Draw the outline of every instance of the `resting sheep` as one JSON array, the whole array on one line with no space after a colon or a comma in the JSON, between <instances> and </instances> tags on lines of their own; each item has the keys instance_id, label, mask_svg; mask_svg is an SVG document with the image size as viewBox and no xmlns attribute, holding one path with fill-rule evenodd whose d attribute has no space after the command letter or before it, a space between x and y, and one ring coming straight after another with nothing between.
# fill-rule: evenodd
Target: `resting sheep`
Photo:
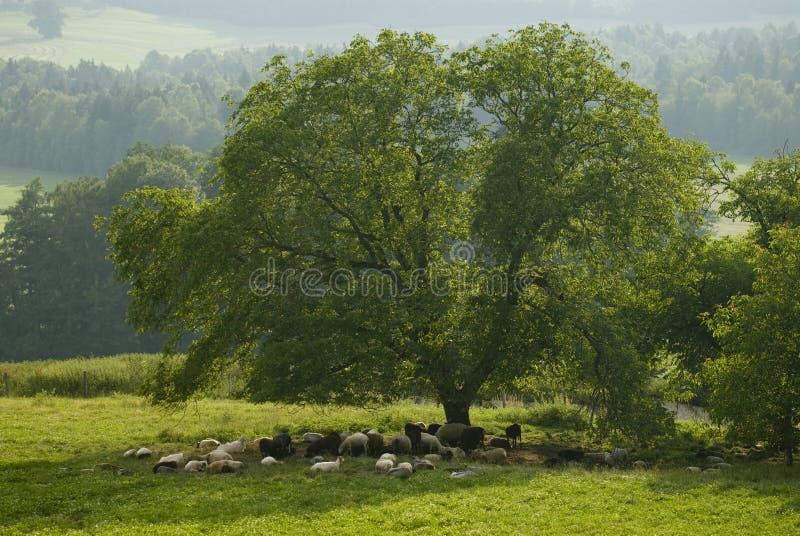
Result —
<instances>
[{"instance_id":1,"label":"resting sheep","mask_svg":"<svg viewBox=\"0 0 800 536\"><path fill-rule=\"evenodd\" d=\"M367 435L360 432L357 432L348 437L340 444L338 453L342 454L347 450L350 456L358 456L366 452L369 439Z\"/></svg>"},{"instance_id":2,"label":"resting sheep","mask_svg":"<svg viewBox=\"0 0 800 536\"><path fill-rule=\"evenodd\" d=\"M290 455L294 452L292 445L291 438L288 434L282 433L284 434L279 434L272 438L265 437L258 440L258 444L262 457L272 456L277 459L281 459Z\"/></svg>"},{"instance_id":3,"label":"resting sheep","mask_svg":"<svg viewBox=\"0 0 800 536\"><path fill-rule=\"evenodd\" d=\"M394 462L390 459L379 459L375 465L375 471L378 472L388 473L394 466Z\"/></svg>"},{"instance_id":4,"label":"resting sheep","mask_svg":"<svg viewBox=\"0 0 800 536\"><path fill-rule=\"evenodd\" d=\"M322 434L314 432L307 432L303 434L302 438L302 442L311 443L315 442L322 439L324 437Z\"/></svg>"},{"instance_id":5,"label":"resting sheep","mask_svg":"<svg viewBox=\"0 0 800 536\"><path fill-rule=\"evenodd\" d=\"M205 460L210 464L219 461L228 461L233 460L233 457L228 453L224 451L218 450L214 450L209 453L205 456Z\"/></svg>"},{"instance_id":6,"label":"resting sheep","mask_svg":"<svg viewBox=\"0 0 800 536\"><path fill-rule=\"evenodd\" d=\"M234 473L244 467L244 463L240 461L226 460L221 460L208 464L206 472L209 474Z\"/></svg>"},{"instance_id":7,"label":"resting sheep","mask_svg":"<svg viewBox=\"0 0 800 536\"><path fill-rule=\"evenodd\" d=\"M442 456L438 454L426 454L423 458L434 463L437 463L442 461Z\"/></svg>"},{"instance_id":8,"label":"resting sheep","mask_svg":"<svg viewBox=\"0 0 800 536\"><path fill-rule=\"evenodd\" d=\"M517 423L513 423L505 429L506 437L511 443L513 447L517 446L518 441L521 442L521 426Z\"/></svg>"},{"instance_id":9,"label":"resting sheep","mask_svg":"<svg viewBox=\"0 0 800 536\"><path fill-rule=\"evenodd\" d=\"M139 459L148 457L152 455L153 451L145 447L141 447L143 448L138 449L135 454L136 458L140 458Z\"/></svg>"},{"instance_id":10,"label":"resting sheep","mask_svg":"<svg viewBox=\"0 0 800 536\"><path fill-rule=\"evenodd\" d=\"M343 457L339 456L335 462L320 462L312 465L310 470L312 474L317 473L323 472L327 473L334 472L338 472L343 461Z\"/></svg>"},{"instance_id":11,"label":"resting sheep","mask_svg":"<svg viewBox=\"0 0 800 536\"><path fill-rule=\"evenodd\" d=\"M465 459L466 455L464 451L459 447L442 447L441 454L444 459L457 460L461 460Z\"/></svg>"},{"instance_id":12,"label":"resting sheep","mask_svg":"<svg viewBox=\"0 0 800 536\"><path fill-rule=\"evenodd\" d=\"M126 451L125 451L123 455L125 457L135 457L136 455L137 449L130 449Z\"/></svg>"},{"instance_id":13,"label":"resting sheep","mask_svg":"<svg viewBox=\"0 0 800 536\"><path fill-rule=\"evenodd\" d=\"M396 467L388 471L387 475L390 477L405 479L410 477L413 472L413 468L411 464L407 462L403 462Z\"/></svg>"},{"instance_id":14,"label":"resting sheep","mask_svg":"<svg viewBox=\"0 0 800 536\"><path fill-rule=\"evenodd\" d=\"M499 464L505 464L507 461L507 454L505 449L501 448L495 448L484 451L476 451L473 455L473 457L486 463Z\"/></svg>"},{"instance_id":15,"label":"resting sheep","mask_svg":"<svg viewBox=\"0 0 800 536\"><path fill-rule=\"evenodd\" d=\"M201 449L205 449L211 447L213 450L220 446L220 442L215 439L209 438L201 440L196 443L196 448Z\"/></svg>"},{"instance_id":16,"label":"resting sheep","mask_svg":"<svg viewBox=\"0 0 800 536\"><path fill-rule=\"evenodd\" d=\"M187 462L183 468L185 472L195 473L204 472L207 470L208 464L206 461L192 460Z\"/></svg>"},{"instance_id":17,"label":"resting sheep","mask_svg":"<svg viewBox=\"0 0 800 536\"><path fill-rule=\"evenodd\" d=\"M246 436L241 436L238 440L221 445L214 450L220 450L232 454L241 453L245 452L246 446Z\"/></svg>"},{"instance_id":18,"label":"resting sheep","mask_svg":"<svg viewBox=\"0 0 800 536\"><path fill-rule=\"evenodd\" d=\"M397 457L395 454L389 453L385 453L381 455L379 459L382 460L390 460L394 463L397 463Z\"/></svg>"},{"instance_id":19,"label":"resting sheep","mask_svg":"<svg viewBox=\"0 0 800 536\"><path fill-rule=\"evenodd\" d=\"M429 460L425 459L414 459L412 462L412 467L414 472L421 470L435 470L435 464Z\"/></svg>"},{"instance_id":20,"label":"resting sheep","mask_svg":"<svg viewBox=\"0 0 800 536\"><path fill-rule=\"evenodd\" d=\"M489 442L489 446L499 448L511 449L511 445L508 439L504 438L496 437L492 437Z\"/></svg>"},{"instance_id":21,"label":"resting sheep","mask_svg":"<svg viewBox=\"0 0 800 536\"><path fill-rule=\"evenodd\" d=\"M266 466L270 466L282 463L273 457L271 456L266 456L261 460L260 464Z\"/></svg>"}]
</instances>

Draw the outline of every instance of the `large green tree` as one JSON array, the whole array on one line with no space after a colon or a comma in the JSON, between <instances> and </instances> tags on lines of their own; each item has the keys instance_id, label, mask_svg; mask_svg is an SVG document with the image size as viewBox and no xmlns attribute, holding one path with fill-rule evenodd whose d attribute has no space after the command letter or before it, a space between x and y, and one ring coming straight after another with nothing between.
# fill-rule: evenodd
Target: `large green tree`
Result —
<instances>
[{"instance_id":1,"label":"large green tree","mask_svg":"<svg viewBox=\"0 0 800 536\"><path fill-rule=\"evenodd\" d=\"M62 33L62 28L65 18L63 10L56 0L34 0L31 6L31 12L34 18L29 22L29 26L35 29L46 39L61 37Z\"/></svg>"},{"instance_id":2,"label":"large green tree","mask_svg":"<svg viewBox=\"0 0 800 536\"><path fill-rule=\"evenodd\" d=\"M640 254L695 233L698 196L692 182L710 172L704 147L670 138L660 123L655 96L619 75L605 49L564 26L546 25L525 29L448 58L432 35L382 32L374 44L359 36L341 53L289 66L276 57L236 111L219 163L220 197L200 202L177 190L146 189L129 195L109 220L109 238L121 277L133 284L130 317L138 327L163 329L172 335L168 352L188 333L194 336L185 361L165 365L151 389L156 400L175 404L214 382L233 359L248 371L252 399L351 403L389 399L418 391L432 391L444 405L447 420L469 422L469 406L485 383L507 384L548 360L569 361L596 389L596 400L610 422L623 419L632 402L643 400L640 389L648 370L633 311L642 303L633 268Z\"/></svg>"}]
</instances>

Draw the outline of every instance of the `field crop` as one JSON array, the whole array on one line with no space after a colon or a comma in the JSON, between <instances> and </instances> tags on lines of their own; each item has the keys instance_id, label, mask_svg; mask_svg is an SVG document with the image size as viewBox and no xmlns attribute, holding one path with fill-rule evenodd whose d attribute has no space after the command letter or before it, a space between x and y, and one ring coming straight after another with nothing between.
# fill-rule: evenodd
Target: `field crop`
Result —
<instances>
[{"instance_id":1,"label":"field crop","mask_svg":"<svg viewBox=\"0 0 800 536\"><path fill-rule=\"evenodd\" d=\"M227 441L244 433L250 438L288 428L294 435L309 427L320 430L345 426L355 429L370 423L389 433L409 419L442 419L440 407L406 404L374 410L353 408L308 408L202 400L182 414L164 414L135 397L121 396L79 400L44 396L0 399L0 532L7 534L53 533L202 534L404 534L412 532L448 534L792 534L800 530L800 480L795 469L763 463L738 463L729 472L691 474L676 466L639 472L623 469L546 468L530 455L544 436L529 427L524 427L525 448L512 454L512 464L503 467L481 466L478 475L464 480L450 479L449 472L465 463L445 463L434 471L415 474L405 482L374 474L371 458L347 458L342 473L309 478L307 462L298 456L274 468L259 466L257 448L251 443L242 458L248 463L243 473L230 475L153 475L152 461L122 458L124 449L146 445L164 454L176 452L194 453L193 441L210 435ZM494 429L512 415L503 410L482 409L474 412L475 423ZM126 475L108 471L83 472L98 462L113 463L126 470Z\"/></svg>"}]
</instances>

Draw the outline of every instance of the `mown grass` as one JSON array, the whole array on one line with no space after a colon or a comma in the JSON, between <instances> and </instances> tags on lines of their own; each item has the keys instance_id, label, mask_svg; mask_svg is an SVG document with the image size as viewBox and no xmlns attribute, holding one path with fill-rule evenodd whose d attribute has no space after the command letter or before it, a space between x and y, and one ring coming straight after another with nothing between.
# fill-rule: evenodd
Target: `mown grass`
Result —
<instances>
[{"instance_id":1,"label":"mown grass","mask_svg":"<svg viewBox=\"0 0 800 536\"><path fill-rule=\"evenodd\" d=\"M130 395L82 400L41 397L0 399L0 520L0 532L5 534L56 533L189 534L354 534L358 533L495 534L788 534L800 530L800 482L796 469L764 464L738 464L728 473L689 474L678 468L637 473L627 470L548 469L536 464L517 462L505 467L484 467L481 475L466 480L449 479L449 470L460 465L452 463L402 482L373 474L371 458L346 459L342 473L309 478L304 459L294 459L276 468L261 467L252 444L244 457L249 465L241 475L152 475L152 461L121 458L123 449L146 444L162 453L195 451L191 445L197 438L218 434L219 439L268 434L286 426L297 432L306 424L321 430L345 423L356 424L385 422L441 418L441 408L404 404L374 411L352 408L318 410L228 401L201 401L181 415L166 415ZM505 410L480 409L473 412L476 424L492 426L510 416ZM111 462L127 469L126 476L110 472L80 472L98 462ZM536 440L526 428L525 445Z\"/></svg>"},{"instance_id":2,"label":"mown grass","mask_svg":"<svg viewBox=\"0 0 800 536\"><path fill-rule=\"evenodd\" d=\"M33 29L27 25L32 16L21 11L3 11L0 20L0 58L20 57L25 56L40 60L51 61L65 66L78 64L82 59L103 63L114 68L136 67L151 50L168 55L182 55L196 49L229 47L240 44L231 37L220 35L214 31L137 11L118 8L85 9L80 7L69 7L64 10L67 16L63 28L63 37L45 40Z\"/></svg>"}]
</instances>

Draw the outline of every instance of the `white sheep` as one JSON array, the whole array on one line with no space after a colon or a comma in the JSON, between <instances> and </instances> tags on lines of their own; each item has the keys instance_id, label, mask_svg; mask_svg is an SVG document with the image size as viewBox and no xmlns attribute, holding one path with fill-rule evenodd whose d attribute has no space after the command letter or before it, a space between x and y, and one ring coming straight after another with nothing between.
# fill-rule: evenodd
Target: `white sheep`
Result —
<instances>
[{"instance_id":1,"label":"white sheep","mask_svg":"<svg viewBox=\"0 0 800 536\"><path fill-rule=\"evenodd\" d=\"M312 465L310 470L312 474L314 473L323 472L327 473L334 472L338 472L343 461L343 457L339 456L335 462L320 462Z\"/></svg>"},{"instance_id":2,"label":"white sheep","mask_svg":"<svg viewBox=\"0 0 800 536\"><path fill-rule=\"evenodd\" d=\"M369 439L367 435L360 432L356 432L343 440L339 447L339 454L343 454L346 449L352 457L354 449L358 452L359 450L364 453L366 453Z\"/></svg>"},{"instance_id":3,"label":"white sheep","mask_svg":"<svg viewBox=\"0 0 800 536\"><path fill-rule=\"evenodd\" d=\"M410 477L413 472L413 468L411 464L407 462L399 463L398 466L389 470L387 474L388 476L396 478L402 478L404 479Z\"/></svg>"},{"instance_id":4,"label":"white sheep","mask_svg":"<svg viewBox=\"0 0 800 536\"><path fill-rule=\"evenodd\" d=\"M700 467L694 466L690 466L686 468L687 471L693 473L698 473L702 472L702 469Z\"/></svg>"},{"instance_id":5,"label":"white sheep","mask_svg":"<svg viewBox=\"0 0 800 536\"><path fill-rule=\"evenodd\" d=\"M412 465L414 471L425 470L434 470L435 466L433 462L427 459L417 459L419 458L413 460Z\"/></svg>"},{"instance_id":6,"label":"white sheep","mask_svg":"<svg viewBox=\"0 0 800 536\"><path fill-rule=\"evenodd\" d=\"M628 460L628 451L623 448L616 448L610 453L611 459L611 465L616 465L616 466L625 464Z\"/></svg>"},{"instance_id":7,"label":"white sheep","mask_svg":"<svg viewBox=\"0 0 800 536\"><path fill-rule=\"evenodd\" d=\"M388 473L394 466L394 462L390 459L379 459L375 465L375 471L378 472Z\"/></svg>"},{"instance_id":8,"label":"white sheep","mask_svg":"<svg viewBox=\"0 0 800 536\"><path fill-rule=\"evenodd\" d=\"M260 463L262 464L260 465L270 466L282 463L271 456L267 456L262 459Z\"/></svg>"},{"instance_id":9,"label":"white sheep","mask_svg":"<svg viewBox=\"0 0 800 536\"><path fill-rule=\"evenodd\" d=\"M166 456L161 457L158 463L174 463L178 466L183 465L184 461L184 453L177 453Z\"/></svg>"},{"instance_id":10,"label":"white sheep","mask_svg":"<svg viewBox=\"0 0 800 536\"><path fill-rule=\"evenodd\" d=\"M214 449L220 446L220 442L218 440L211 438L206 438L196 443L196 448L205 449L210 447Z\"/></svg>"},{"instance_id":11,"label":"white sheep","mask_svg":"<svg viewBox=\"0 0 800 536\"><path fill-rule=\"evenodd\" d=\"M204 472L207 470L208 464L206 461L194 460L190 460L184 465L183 470L186 472L195 473Z\"/></svg>"},{"instance_id":12,"label":"white sheep","mask_svg":"<svg viewBox=\"0 0 800 536\"><path fill-rule=\"evenodd\" d=\"M421 448L429 453L440 453L443 447L438 438L434 435L423 432L421 435Z\"/></svg>"},{"instance_id":13,"label":"white sheep","mask_svg":"<svg viewBox=\"0 0 800 536\"><path fill-rule=\"evenodd\" d=\"M135 454L136 458L145 458L151 456L153 453L153 451L145 447L141 447L143 448L138 449Z\"/></svg>"},{"instance_id":14,"label":"white sheep","mask_svg":"<svg viewBox=\"0 0 800 536\"><path fill-rule=\"evenodd\" d=\"M215 450L208 453L205 457L206 461L210 464L219 461L234 460L230 453L220 450Z\"/></svg>"},{"instance_id":15,"label":"white sheep","mask_svg":"<svg viewBox=\"0 0 800 536\"><path fill-rule=\"evenodd\" d=\"M397 457L395 454L389 453L385 453L381 455L379 459L382 460L389 460L393 462L393 463L397 463Z\"/></svg>"},{"instance_id":16,"label":"white sheep","mask_svg":"<svg viewBox=\"0 0 800 536\"><path fill-rule=\"evenodd\" d=\"M135 457L137 452L137 449L133 448L135 449L130 449L124 452L123 456L126 457Z\"/></svg>"},{"instance_id":17,"label":"white sheep","mask_svg":"<svg viewBox=\"0 0 800 536\"><path fill-rule=\"evenodd\" d=\"M423 459L427 460L434 463L437 463L442 461L442 456L438 454L427 454L423 456Z\"/></svg>"},{"instance_id":18,"label":"white sheep","mask_svg":"<svg viewBox=\"0 0 800 536\"><path fill-rule=\"evenodd\" d=\"M242 453L245 452L246 446L246 436L241 436L238 440L220 445L214 450L218 450L226 452L230 454Z\"/></svg>"},{"instance_id":19,"label":"white sheep","mask_svg":"<svg viewBox=\"0 0 800 536\"><path fill-rule=\"evenodd\" d=\"M312 443L321 439L324 437L323 434L312 432L307 432L303 434L302 439L303 442Z\"/></svg>"}]
</instances>

